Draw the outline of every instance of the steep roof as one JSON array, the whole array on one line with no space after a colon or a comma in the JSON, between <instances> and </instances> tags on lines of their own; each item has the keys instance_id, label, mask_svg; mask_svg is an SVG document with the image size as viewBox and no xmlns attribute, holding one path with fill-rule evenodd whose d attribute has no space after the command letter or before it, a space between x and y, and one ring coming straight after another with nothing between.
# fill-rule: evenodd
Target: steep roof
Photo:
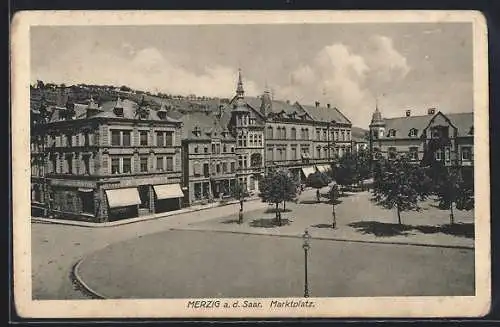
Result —
<instances>
[{"instance_id":1,"label":"steep roof","mask_svg":"<svg viewBox=\"0 0 500 327\"><path fill-rule=\"evenodd\" d=\"M210 140L211 136L207 134L214 131L220 133L223 131L227 131L226 137L224 138L233 140L234 139L229 132L225 126L222 126L220 121L213 113L191 112L192 113L187 113L182 116L182 139L197 140ZM198 136L193 132L197 127L201 132Z\"/></svg>"},{"instance_id":2,"label":"steep roof","mask_svg":"<svg viewBox=\"0 0 500 327\"><path fill-rule=\"evenodd\" d=\"M405 137L409 136L410 130L414 128L418 130L418 136L420 136L422 132L428 125L433 117L441 112L439 112L434 115L425 115L404 117L386 118L384 119L386 132L392 129L396 131L396 137ZM453 113L447 114L441 113L450 120L453 125L458 128L458 136L467 136L473 124L473 112L467 112L465 113Z\"/></svg>"},{"instance_id":3,"label":"steep roof","mask_svg":"<svg viewBox=\"0 0 500 327\"><path fill-rule=\"evenodd\" d=\"M314 120L319 121L324 121L326 122L335 121L338 123L351 124L351 122L338 108L334 107L329 108L327 107L320 106L306 105L300 104L305 111L309 113Z\"/></svg>"}]
</instances>

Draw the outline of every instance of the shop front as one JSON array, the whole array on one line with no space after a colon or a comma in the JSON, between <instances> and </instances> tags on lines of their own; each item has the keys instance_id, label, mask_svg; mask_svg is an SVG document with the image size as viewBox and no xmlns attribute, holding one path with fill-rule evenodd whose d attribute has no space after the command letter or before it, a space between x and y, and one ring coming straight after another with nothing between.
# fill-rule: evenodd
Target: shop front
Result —
<instances>
[{"instance_id":1,"label":"shop front","mask_svg":"<svg viewBox=\"0 0 500 327\"><path fill-rule=\"evenodd\" d=\"M184 194L179 184L163 184L161 185L153 185L155 196L155 213L167 212L182 209L182 199L184 198Z\"/></svg>"},{"instance_id":2,"label":"shop front","mask_svg":"<svg viewBox=\"0 0 500 327\"><path fill-rule=\"evenodd\" d=\"M117 189L105 190L106 195L108 204L108 211L109 221L112 221L129 218L138 217L138 212L141 201L137 188L123 188L121 189Z\"/></svg>"}]
</instances>

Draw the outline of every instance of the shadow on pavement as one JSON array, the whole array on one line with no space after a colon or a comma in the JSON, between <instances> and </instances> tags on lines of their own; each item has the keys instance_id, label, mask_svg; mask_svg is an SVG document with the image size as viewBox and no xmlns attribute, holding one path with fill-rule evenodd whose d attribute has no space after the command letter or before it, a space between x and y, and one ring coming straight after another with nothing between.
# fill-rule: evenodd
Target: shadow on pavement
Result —
<instances>
[{"instance_id":1,"label":"shadow on pavement","mask_svg":"<svg viewBox=\"0 0 500 327\"><path fill-rule=\"evenodd\" d=\"M411 234L409 231L415 227L402 224L384 223L376 221L360 221L348 224L348 226L355 228L359 232L363 234L370 234L374 235L378 237L384 237L399 236L403 235L406 236Z\"/></svg>"},{"instance_id":2,"label":"shadow on pavement","mask_svg":"<svg viewBox=\"0 0 500 327\"><path fill-rule=\"evenodd\" d=\"M277 211L275 207L271 208L267 208L265 211L265 213L276 213L276 211L283 212L291 212L292 210L288 208L287 207L284 211L283 208L278 208L278 209Z\"/></svg>"},{"instance_id":3,"label":"shadow on pavement","mask_svg":"<svg viewBox=\"0 0 500 327\"><path fill-rule=\"evenodd\" d=\"M459 223L451 225L449 224L436 226L416 225L417 226L391 223L384 223L376 221L361 221L348 224L348 226L355 228L359 232L363 234L371 234L380 237L387 237L405 235L403 236L411 235L410 231L417 231L426 234L442 233L444 234L468 238L474 238L474 225L471 223L464 223L466 224Z\"/></svg>"},{"instance_id":4,"label":"shadow on pavement","mask_svg":"<svg viewBox=\"0 0 500 327\"><path fill-rule=\"evenodd\" d=\"M266 218L258 219L251 221L250 224L251 227L256 227L267 228L280 227L277 221L275 217L267 219ZM281 221L281 226L283 226L290 225L291 221L290 220L286 218L282 218Z\"/></svg>"},{"instance_id":5,"label":"shadow on pavement","mask_svg":"<svg viewBox=\"0 0 500 327\"><path fill-rule=\"evenodd\" d=\"M317 228L332 229L333 229L332 226L332 224L317 224L315 225L311 225L311 227Z\"/></svg>"},{"instance_id":6,"label":"shadow on pavement","mask_svg":"<svg viewBox=\"0 0 500 327\"><path fill-rule=\"evenodd\" d=\"M231 220L226 220L221 222L221 223L226 224L238 224L238 219L229 219Z\"/></svg>"},{"instance_id":7,"label":"shadow on pavement","mask_svg":"<svg viewBox=\"0 0 500 327\"><path fill-rule=\"evenodd\" d=\"M322 200L319 201L319 202L315 200L303 200L298 203L303 204L319 204L326 203Z\"/></svg>"}]
</instances>

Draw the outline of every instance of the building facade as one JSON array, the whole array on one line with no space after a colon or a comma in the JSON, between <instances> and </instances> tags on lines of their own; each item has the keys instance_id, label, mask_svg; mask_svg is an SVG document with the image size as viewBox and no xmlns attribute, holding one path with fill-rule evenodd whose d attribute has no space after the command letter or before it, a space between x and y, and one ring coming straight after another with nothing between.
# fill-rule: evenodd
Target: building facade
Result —
<instances>
[{"instance_id":1,"label":"building facade","mask_svg":"<svg viewBox=\"0 0 500 327\"><path fill-rule=\"evenodd\" d=\"M208 113L196 112L187 114L182 117L183 124L182 131L183 174L184 184L188 189L188 195L187 200L190 205L197 204L228 197L236 182L236 175L238 162L238 158L236 154L236 138L229 132L228 128L220 124L220 115L216 113Z\"/></svg>"},{"instance_id":2,"label":"building facade","mask_svg":"<svg viewBox=\"0 0 500 327\"><path fill-rule=\"evenodd\" d=\"M297 180L303 182L307 176L317 170L324 171L330 169L333 160L352 150L351 130L352 124L338 109L330 106L321 106L319 102L312 106L271 99L270 92L266 89L261 97L245 97L240 71L236 95L224 109L222 122L228 126L237 140L236 152L240 159L238 167L239 179L250 191L258 190L258 180L265 171L274 168L279 167L288 169Z\"/></svg>"},{"instance_id":3,"label":"building facade","mask_svg":"<svg viewBox=\"0 0 500 327\"><path fill-rule=\"evenodd\" d=\"M471 171L474 164L474 148L473 137L474 133L472 112L445 114L432 108L428 109L426 115L413 116L410 110L406 111L404 116L393 118L383 118L378 106L373 114L370 126L370 150L374 159L381 158L394 159L404 154L415 163L423 162L431 163L435 161L441 162L446 166L456 166L465 168L464 171Z\"/></svg>"},{"instance_id":4,"label":"building facade","mask_svg":"<svg viewBox=\"0 0 500 327\"><path fill-rule=\"evenodd\" d=\"M49 216L70 218L88 221L101 222L159 212L174 210L181 207L184 196L181 187L181 122L170 118L165 110L154 111L140 106L135 102L118 99L98 107L91 99L87 105L76 105L52 108L48 122L32 126L32 201L35 207L42 208Z\"/></svg>"}]
</instances>

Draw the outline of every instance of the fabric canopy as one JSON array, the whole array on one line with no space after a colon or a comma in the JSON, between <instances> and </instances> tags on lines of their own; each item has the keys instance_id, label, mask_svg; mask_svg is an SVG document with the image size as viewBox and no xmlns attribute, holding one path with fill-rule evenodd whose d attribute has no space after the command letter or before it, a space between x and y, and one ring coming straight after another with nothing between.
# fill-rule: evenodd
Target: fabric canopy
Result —
<instances>
[{"instance_id":1,"label":"fabric canopy","mask_svg":"<svg viewBox=\"0 0 500 327\"><path fill-rule=\"evenodd\" d=\"M137 188L126 188L122 189L105 190L107 196L108 204L110 208L122 207L140 204L141 202L139 194Z\"/></svg>"},{"instance_id":2,"label":"fabric canopy","mask_svg":"<svg viewBox=\"0 0 500 327\"><path fill-rule=\"evenodd\" d=\"M157 198L158 199L162 199L177 198L184 197L184 194L179 184L164 184L162 185L154 185L153 187L155 191Z\"/></svg>"},{"instance_id":3,"label":"fabric canopy","mask_svg":"<svg viewBox=\"0 0 500 327\"><path fill-rule=\"evenodd\" d=\"M314 174L315 172L315 170L313 166L308 166L310 167L302 167L302 171L304 174L306 178L311 174Z\"/></svg>"}]
</instances>

